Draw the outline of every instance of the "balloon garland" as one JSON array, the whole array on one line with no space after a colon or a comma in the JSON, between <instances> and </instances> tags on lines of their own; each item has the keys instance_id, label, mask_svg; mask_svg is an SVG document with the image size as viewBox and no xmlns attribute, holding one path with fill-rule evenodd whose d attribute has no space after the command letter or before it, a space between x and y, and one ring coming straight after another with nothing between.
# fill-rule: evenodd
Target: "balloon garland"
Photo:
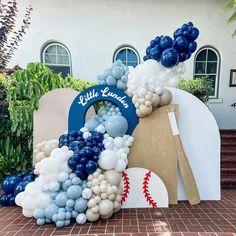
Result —
<instances>
[{"instance_id":1,"label":"balloon garland","mask_svg":"<svg viewBox=\"0 0 236 236\"><path fill-rule=\"evenodd\" d=\"M121 209L123 190L120 185L122 172L127 168L129 150L134 140L131 136L126 134L128 129L128 122L121 112L120 108L107 101L104 107L100 108L95 116L86 121L83 128L78 131L72 131L67 134L62 134L58 140L52 140L38 144L33 154L36 161L34 172L25 173L15 176L7 176L2 183L2 188L5 194L0 197L0 205L11 205L15 203L22 208L22 212L25 217L34 217L39 225L54 222L57 228L68 226L74 218L78 224L83 224L87 221L94 222L101 218L105 220ZM143 118L147 116L156 108L170 104L172 97L172 93L164 87L177 87L179 81L185 70L185 62L196 49L197 45L195 41L199 34L198 29L190 22L174 31L174 39L168 36L159 36L152 40L147 48L143 63L134 68L123 65L122 61L118 60L96 78L99 85L115 86L125 91L132 99L138 117Z\"/></svg>"}]
</instances>

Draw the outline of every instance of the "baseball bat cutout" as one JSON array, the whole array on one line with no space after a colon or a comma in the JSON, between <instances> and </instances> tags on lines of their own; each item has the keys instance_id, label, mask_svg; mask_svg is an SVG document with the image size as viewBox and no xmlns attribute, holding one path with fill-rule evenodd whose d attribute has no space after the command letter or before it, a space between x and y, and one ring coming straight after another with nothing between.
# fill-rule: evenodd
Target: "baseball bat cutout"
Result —
<instances>
[{"instance_id":1,"label":"baseball bat cutout","mask_svg":"<svg viewBox=\"0 0 236 236\"><path fill-rule=\"evenodd\" d=\"M175 143L178 161L178 163L184 186L187 196L188 199L191 205L199 204L200 202L200 197L199 193L193 173L187 157L185 152L183 146L182 142L180 138L179 131L175 115L174 108L166 110L172 130L174 138L174 143Z\"/></svg>"}]
</instances>

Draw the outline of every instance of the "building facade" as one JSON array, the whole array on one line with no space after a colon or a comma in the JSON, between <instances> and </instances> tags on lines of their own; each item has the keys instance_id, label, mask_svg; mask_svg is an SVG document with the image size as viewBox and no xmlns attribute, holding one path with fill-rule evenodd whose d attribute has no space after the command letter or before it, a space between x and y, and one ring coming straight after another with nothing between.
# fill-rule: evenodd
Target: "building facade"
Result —
<instances>
[{"instance_id":1,"label":"building facade","mask_svg":"<svg viewBox=\"0 0 236 236\"><path fill-rule=\"evenodd\" d=\"M69 73L74 77L79 77L88 81L96 81L96 76L109 66L116 59L121 59L129 65L135 65L143 62L143 57L150 40L159 35L168 35L172 36L174 31L184 23L191 21L200 29L200 35L197 40L198 49L186 63L187 68L184 78L189 79L206 75L210 78L214 90L209 103L209 107L216 119L220 129L236 129L236 108L232 104L236 103L236 72L232 71L236 69L236 38L231 37L234 27L225 23L229 14L220 10L226 1L222 0L145 0L52 0L48 1L44 0L39 1L33 0L22 0L17 2L20 8L19 21L23 18L24 8L31 4L34 9L32 15L31 26L11 61L10 66L18 64L24 68L28 62L43 62L47 64L54 70ZM230 83L230 71L231 73L231 86Z\"/></svg>"}]
</instances>

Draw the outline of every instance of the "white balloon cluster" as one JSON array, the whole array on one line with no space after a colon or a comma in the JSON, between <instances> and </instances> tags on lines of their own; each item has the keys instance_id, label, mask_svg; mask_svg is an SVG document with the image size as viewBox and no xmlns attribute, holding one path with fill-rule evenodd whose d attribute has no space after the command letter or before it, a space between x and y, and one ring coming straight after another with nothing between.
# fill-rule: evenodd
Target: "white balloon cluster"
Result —
<instances>
[{"instance_id":1,"label":"white balloon cluster","mask_svg":"<svg viewBox=\"0 0 236 236\"><path fill-rule=\"evenodd\" d=\"M104 170L109 170L114 169L118 171L119 172L121 172L125 170L128 163L128 161L129 147L132 146L134 140L133 137L129 136L130 135L125 135L122 137L117 137L113 138L107 134L104 134L104 138L103 142L105 149L105 150L101 152L98 162L99 166Z\"/></svg>"},{"instance_id":2,"label":"white balloon cluster","mask_svg":"<svg viewBox=\"0 0 236 236\"><path fill-rule=\"evenodd\" d=\"M57 148L58 146L58 142L59 144L58 140L56 140L52 139L52 140L42 142L36 145L36 149L34 151L34 159L36 163L39 162L45 158L49 157L53 149Z\"/></svg>"},{"instance_id":3,"label":"white balloon cluster","mask_svg":"<svg viewBox=\"0 0 236 236\"><path fill-rule=\"evenodd\" d=\"M131 70L128 76L127 91L130 96L133 96L135 92L140 87L146 82L148 83L148 87L160 88L167 87L177 87L182 75L185 72L186 68L185 64L180 62L175 66L171 68L167 68L162 66L161 63L157 62L156 60L150 59L141 64L138 65L135 69Z\"/></svg>"},{"instance_id":4,"label":"white balloon cluster","mask_svg":"<svg viewBox=\"0 0 236 236\"><path fill-rule=\"evenodd\" d=\"M172 98L170 91L166 89L162 89L161 87L156 87L156 89L153 87L149 87L147 83L144 83L143 85L136 90L133 94L132 101L136 108L136 113L138 117L142 118L147 116L155 109L159 106L162 106L167 105L171 102Z\"/></svg>"},{"instance_id":5,"label":"white balloon cluster","mask_svg":"<svg viewBox=\"0 0 236 236\"><path fill-rule=\"evenodd\" d=\"M92 198L88 201L86 215L87 219L92 222L97 221L100 217L103 219L107 219L111 217L114 213L119 211L121 207L121 202L123 190L120 186L121 176L119 172L115 170L108 170L104 172L98 168L93 174L88 176L87 186L91 188L93 194Z\"/></svg>"},{"instance_id":6,"label":"white balloon cluster","mask_svg":"<svg viewBox=\"0 0 236 236\"><path fill-rule=\"evenodd\" d=\"M55 188L55 184L61 172L70 173L71 169L67 166L67 162L69 158L73 155L73 151L69 150L65 145L64 147L54 149L51 153L50 157L44 159L40 162L35 165L35 174L39 174L39 177L35 181L30 183L26 186L25 191L20 193L16 196L15 201L17 205L23 207L22 212L25 217L33 217L34 210L37 208L45 208L49 204L51 200L49 191L44 191L46 186L51 187L52 192ZM55 183L51 185L51 183Z\"/></svg>"}]
</instances>

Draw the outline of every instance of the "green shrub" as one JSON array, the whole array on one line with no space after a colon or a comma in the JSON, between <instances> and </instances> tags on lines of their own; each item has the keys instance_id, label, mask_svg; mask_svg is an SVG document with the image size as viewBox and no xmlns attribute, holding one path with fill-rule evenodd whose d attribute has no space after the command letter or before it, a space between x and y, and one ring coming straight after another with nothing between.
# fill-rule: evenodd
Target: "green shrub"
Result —
<instances>
[{"instance_id":1,"label":"green shrub","mask_svg":"<svg viewBox=\"0 0 236 236\"><path fill-rule=\"evenodd\" d=\"M209 100L209 94L211 93L212 89L211 85L209 83L207 78L205 77L201 77L199 78L186 80L184 79L181 80L178 87L179 88L188 92L192 94L198 98L203 102L205 103L206 102Z\"/></svg>"},{"instance_id":2,"label":"green shrub","mask_svg":"<svg viewBox=\"0 0 236 236\"><path fill-rule=\"evenodd\" d=\"M57 88L70 88L81 91L95 84L87 82L80 79L73 79L70 75L63 79L60 74L54 74L46 65L39 63L30 63L25 70L20 69L12 74L10 79L5 75L0 75L0 130L0 172L5 173L2 175L11 174L28 169L31 167L33 148L32 144L33 122L33 114L34 110L38 109L39 99L47 92ZM10 147L8 151L3 148L6 144ZM13 160L17 165L11 163Z\"/></svg>"}]
</instances>

